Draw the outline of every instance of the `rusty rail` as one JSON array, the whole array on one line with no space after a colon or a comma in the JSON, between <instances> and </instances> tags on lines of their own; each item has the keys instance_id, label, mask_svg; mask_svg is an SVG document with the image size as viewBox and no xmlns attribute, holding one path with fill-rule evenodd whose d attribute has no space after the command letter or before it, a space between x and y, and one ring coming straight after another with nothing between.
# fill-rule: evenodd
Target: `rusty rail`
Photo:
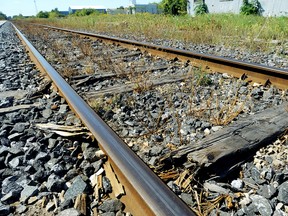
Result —
<instances>
[{"instance_id":1,"label":"rusty rail","mask_svg":"<svg viewBox=\"0 0 288 216\"><path fill-rule=\"evenodd\" d=\"M126 194L124 203L127 205L129 211L134 215L161 215L165 216L170 215L180 216L190 215L194 215L191 209L164 184L156 174L152 172L150 168L139 158L134 153L118 136L86 103L43 57L23 35L14 25L14 27L19 37L23 42L34 60L36 60L37 64L42 70L46 71L49 76L69 104L71 109L77 114L92 133L98 142L103 151L107 154L111 164L121 183L124 185Z\"/></svg>"},{"instance_id":2,"label":"rusty rail","mask_svg":"<svg viewBox=\"0 0 288 216\"><path fill-rule=\"evenodd\" d=\"M237 77L246 76L248 81L257 82L263 84L267 83L271 83L281 89L288 89L288 70L280 69L281 68L270 67L258 64L245 62L212 55L194 52L168 47L161 46L133 40L122 39L120 38L107 36L91 33L55 27L47 25L41 25L37 24L35 25L40 26L66 32L79 34L84 36L101 39L111 43L117 43L124 47L128 47L129 48L137 46L139 49L150 52L151 54L155 54L159 56L173 58L177 57L179 59L192 62L194 65L202 68L209 72L214 72L227 73Z\"/></svg>"}]
</instances>

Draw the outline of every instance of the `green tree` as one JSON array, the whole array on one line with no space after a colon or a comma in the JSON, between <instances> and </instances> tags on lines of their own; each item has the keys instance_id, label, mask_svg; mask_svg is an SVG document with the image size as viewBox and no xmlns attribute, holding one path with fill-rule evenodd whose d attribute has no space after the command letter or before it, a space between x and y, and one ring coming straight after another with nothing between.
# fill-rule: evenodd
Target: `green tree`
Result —
<instances>
[{"instance_id":1,"label":"green tree","mask_svg":"<svg viewBox=\"0 0 288 216\"><path fill-rule=\"evenodd\" d=\"M243 0L243 3L240 9L240 13L244 15L260 15L261 13L262 8L260 2L257 0L253 0L250 2L247 0Z\"/></svg>"},{"instance_id":2,"label":"green tree","mask_svg":"<svg viewBox=\"0 0 288 216\"><path fill-rule=\"evenodd\" d=\"M199 0L196 4L195 8L194 9L196 15L208 14L206 13L210 12L208 11L208 7L205 2L204 0Z\"/></svg>"},{"instance_id":3,"label":"green tree","mask_svg":"<svg viewBox=\"0 0 288 216\"><path fill-rule=\"evenodd\" d=\"M17 15L14 15L12 19L16 20L17 19L24 19L25 17L21 14Z\"/></svg>"},{"instance_id":4,"label":"green tree","mask_svg":"<svg viewBox=\"0 0 288 216\"><path fill-rule=\"evenodd\" d=\"M37 13L39 14L36 15L37 18L48 18L49 16L49 12L41 11Z\"/></svg>"},{"instance_id":5,"label":"green tree","mask_svg":"<svg viewBox=\"0 0 288 216\"><path fill-rule=\"evenodd\" d=\"M3 13L0 11L0 20L6 20L7 18L7 16Z\"/></svg>"},{"instance_id":6,"label":"green tree","mask_svg":"<svg viewBox=\"0 0 288 216\"><path fill-rule=\"evenodd\" d=\"M187 14L187 0L162 0L159 5L162 10L163 10L164 14L178 15L182 15Z\"/></svg>"},{"instance_id":7,"label":"green tree","mask_svg":"<svg viewBox=\"0 0 288 216\"><path fill-rule=\"evenodd\" d=\"M78 16L87 16L93 14L98 14L97 10L93 9L83 9L79 11L76 11L75 15Z\"/></svg>"},{"instance_id":8,"label":"green tree","mask_svg":"<svg viewBox=\"0 0 288 216\"><path fill-rule=\"evenodd\" d=\"M49 12L49 18L54 18L63 17L63 15L61 15L58 9L59 8L54 8L56 9L51 10L51 12Z\"/></svg>"}]
</instances>

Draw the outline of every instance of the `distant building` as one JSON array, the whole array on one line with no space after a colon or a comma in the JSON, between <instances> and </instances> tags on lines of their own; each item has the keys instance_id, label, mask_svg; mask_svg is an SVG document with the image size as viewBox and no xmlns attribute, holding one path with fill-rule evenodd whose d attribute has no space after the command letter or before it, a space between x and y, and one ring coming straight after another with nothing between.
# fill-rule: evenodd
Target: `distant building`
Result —
<instances>
[{"instance_id":1,"label":"distant building","mask_svg":"<svg viewBox=\"0 0 288 216\"><path fill-rule=\"evenodd\" d=\"M61 15L65 16L69 15L69 11L59 11L59 12Z\"/></svg>"},{"instance_id":2,"label":"distant building","mask_svg":"<svg viewBox=\"0 0 288 216\"><path fill-rule=\"evenodd\" d=\"M204 0L208 8L209 13L233 13L238 14L240 13L240 9L243 3L243 0ZM288 16L288 1L286 0L258 0L261 5L262 9L262 15L265 16ZM188 14L193 15L195 14L194 9L197 4L200 0L188 0L187 9Z\"/></svg>"},{"instance_id":3,"label":"distant building","mask_svg":"<svg viewBox=\"0 0 288 216\"><path fill-rule=\"evenodd\" d=\"M110 14L128 14L145 13L158 14L159 12L157 4L149 3L151 4L138 4L137 5L136 0L130 0L128 6L122 9L118 8L119 9L107 9L107 13Z\"/></svg>"},{"instance_id":4,"label":"distant building","mask_svg":"<svg viewBox=\"0 0 288 216\"><path fill-rule=\"evenodd\" d=\"M128 9L126 8L122 9L107 9L107 14L113 14L111 15L122 14L127 14L128 13Z\"/></svg>"},{"instance_id":5,"label":"distant building","mask_svg":"<svg viewBox=\"0 0 288 216\"><path fill-rule=\"evenodd\" d=\"M136 0L130 0L129 3L128 10L129 8L128 13L131 14L142 13L146 13L157 14L158 12L158 8L157 4L149 3L151 4L138 4L137 5Z\"/></svg>"},{"instance_id":6,"label":"distant building","mask_svg":"<svg viewBox=\"0 0 288 216\"><path fill-rule=\"evenodd\" d=\"M70 6L68 10L69 12L69 14L73 14L77 11L80 11L84 9L92 9L100 13L105 13L107 12L106 8L105 8L101 6Z\"/></svg>"}]
</instances>

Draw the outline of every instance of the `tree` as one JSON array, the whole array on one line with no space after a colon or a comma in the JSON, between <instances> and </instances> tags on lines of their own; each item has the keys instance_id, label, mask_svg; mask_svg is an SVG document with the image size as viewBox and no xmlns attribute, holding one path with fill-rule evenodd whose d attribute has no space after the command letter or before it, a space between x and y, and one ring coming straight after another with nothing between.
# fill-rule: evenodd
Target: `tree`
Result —
<instances>
[{"instance_id":1,"label":"tree","mask_svg":"<svg viewBox=\"0 0 288 216\"><path fill-rule=\"evenodd\" d=\"M162 0L159 5L163 10L165 14L178 15L182 15L187 14L187 0Z\"/></svg>"},{"instance_id":2,"label":"tree","mask_svg":"<svg viewBox=\"0 0 288 216\"><path fill-rule=\"evenodd\" d=\"M41 11L35 16L38 18L48 18L49 16L49 12Z\"/></svg>"},{"instance_id":3,"label":"tree","mask_svg":"<svg viewBox=\"0 0 288 216\"><path fill-rule=\"evenodd\" d=\"M0 20L6 20L7 18L7 16L3 13L0 11Z\"/></svg>"},{"instance_id":4,"label":"tree","mask_svg":"<svg viewBox=\"0 0 288 216\"><path fill-rule=\"evenodd\" d=\"M204 0L199 0L196 5L194 9L195 14L198 15L206 14L210 11L208 11L208 7L205 2Z\"/></svg>"},{"instance_id":5,"label":"tree","mask_svg":"<svg viewBox=\"0 0 288 216\"><path fill-rule=\"evenodd\" d=\"M13 18L14 20L19 19L24 19L25 17L21 14L17 15L14 15Z\"/></svg>"},{"instance_id":6,"label":"tree","mask_svg":"<svg viewBox=\"0 0 288 216\"><path fill-rule=\"evenodd\" d=\"M93 14L98 14L99 12L97 10L93 9L83 9L79 11L76 11L75 15L78 16L87 16Z\"/></svg>"},{"instance_id":7,"label":"tree","mask_svg":"<svg viewBox=\"0 0 288 216\"><path fill-rule=\"evenodd\" d=\"M240 13L244 15L260 15L262 11L262 8L260 2L257 0L253 0L250 2L247 0L243 0L243 3L240 9Z\"/></svg>"},{"instance_id":8,"label":"tree","mask_svg":"<svg viewBox=\"0 0 288 216\"><path fill-rule=\"evenodd\" d=\"M49 12L49 18L54 18L63 17L63 15L61 15L58 9L59 8L54 8L56 9L51 10L51 12Z\"/></svg>"}]
</instances>

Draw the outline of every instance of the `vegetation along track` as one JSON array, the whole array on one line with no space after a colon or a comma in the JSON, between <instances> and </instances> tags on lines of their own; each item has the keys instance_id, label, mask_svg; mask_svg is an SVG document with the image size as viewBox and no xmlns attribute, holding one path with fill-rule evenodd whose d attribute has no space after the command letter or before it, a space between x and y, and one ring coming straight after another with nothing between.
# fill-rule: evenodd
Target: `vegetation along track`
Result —
<instances>
[{"instance_id":1,"label":"vegetation along track","mask_svg":"<svg viewBox=\"0 0 288 216\"><path fill-rule=\"evenodd\" d=\"M218 155L210 152L206 153L208 161L196 159L202 155L189 154L194 151L190 149L190 144L203 139L211 133L219 140L217 132L219 131L229 136L229 128L230 122L250 117L253 112L266 111L274 125L276 121L267 108L282 104L277 112L281 113L280 118L284 119L279 125L279 130L272 130L264 140L246 148L255 150L273 137L277 136L286 128L284 107L287 100L287 92L279 90L272 86L250 85L243 78L238 80L227 74L207 74L202 71L203 66L199 68L192 67L189 63L179 61L173 56L172 60L166 60L135 49L131 51L115 44L109 45L102 43L103 38L93 41L85 35L84 38L53 32L49 33L47 27L41 30L28 26L25 31L37 47L75 88L82 95L88 100L91 105L128 144L142 159L150 165L170 187L183 198L198 213L211 211L216 204L226 201L227 196L220 196L216 199L203 201L201 191L194 182L198 168L196 163L206 166L210 163L213 169L214 162L221 162L233 154L234 149L230 152ZM285 76L285 70L273 70L279 72L278 77ZM46 44L49 39L52 49L48 49ZM201 145L195 145L194 149L201 150ZM232 211L240 207L233 204ZM242 127L249 124L242 121ZM193 159L185 161L186 156ZM46 43L39 42L41 37ZM235 160L232 164L236 164L240 161ZM268 78L274 84L273 78ZM251 125L250 130L256 126ZM261 79L267 81L267 77ZM257 119L252 120L256 122L257 127ZM178 161L182 161L181 166Z\"/></svg>"}]
</instances>

